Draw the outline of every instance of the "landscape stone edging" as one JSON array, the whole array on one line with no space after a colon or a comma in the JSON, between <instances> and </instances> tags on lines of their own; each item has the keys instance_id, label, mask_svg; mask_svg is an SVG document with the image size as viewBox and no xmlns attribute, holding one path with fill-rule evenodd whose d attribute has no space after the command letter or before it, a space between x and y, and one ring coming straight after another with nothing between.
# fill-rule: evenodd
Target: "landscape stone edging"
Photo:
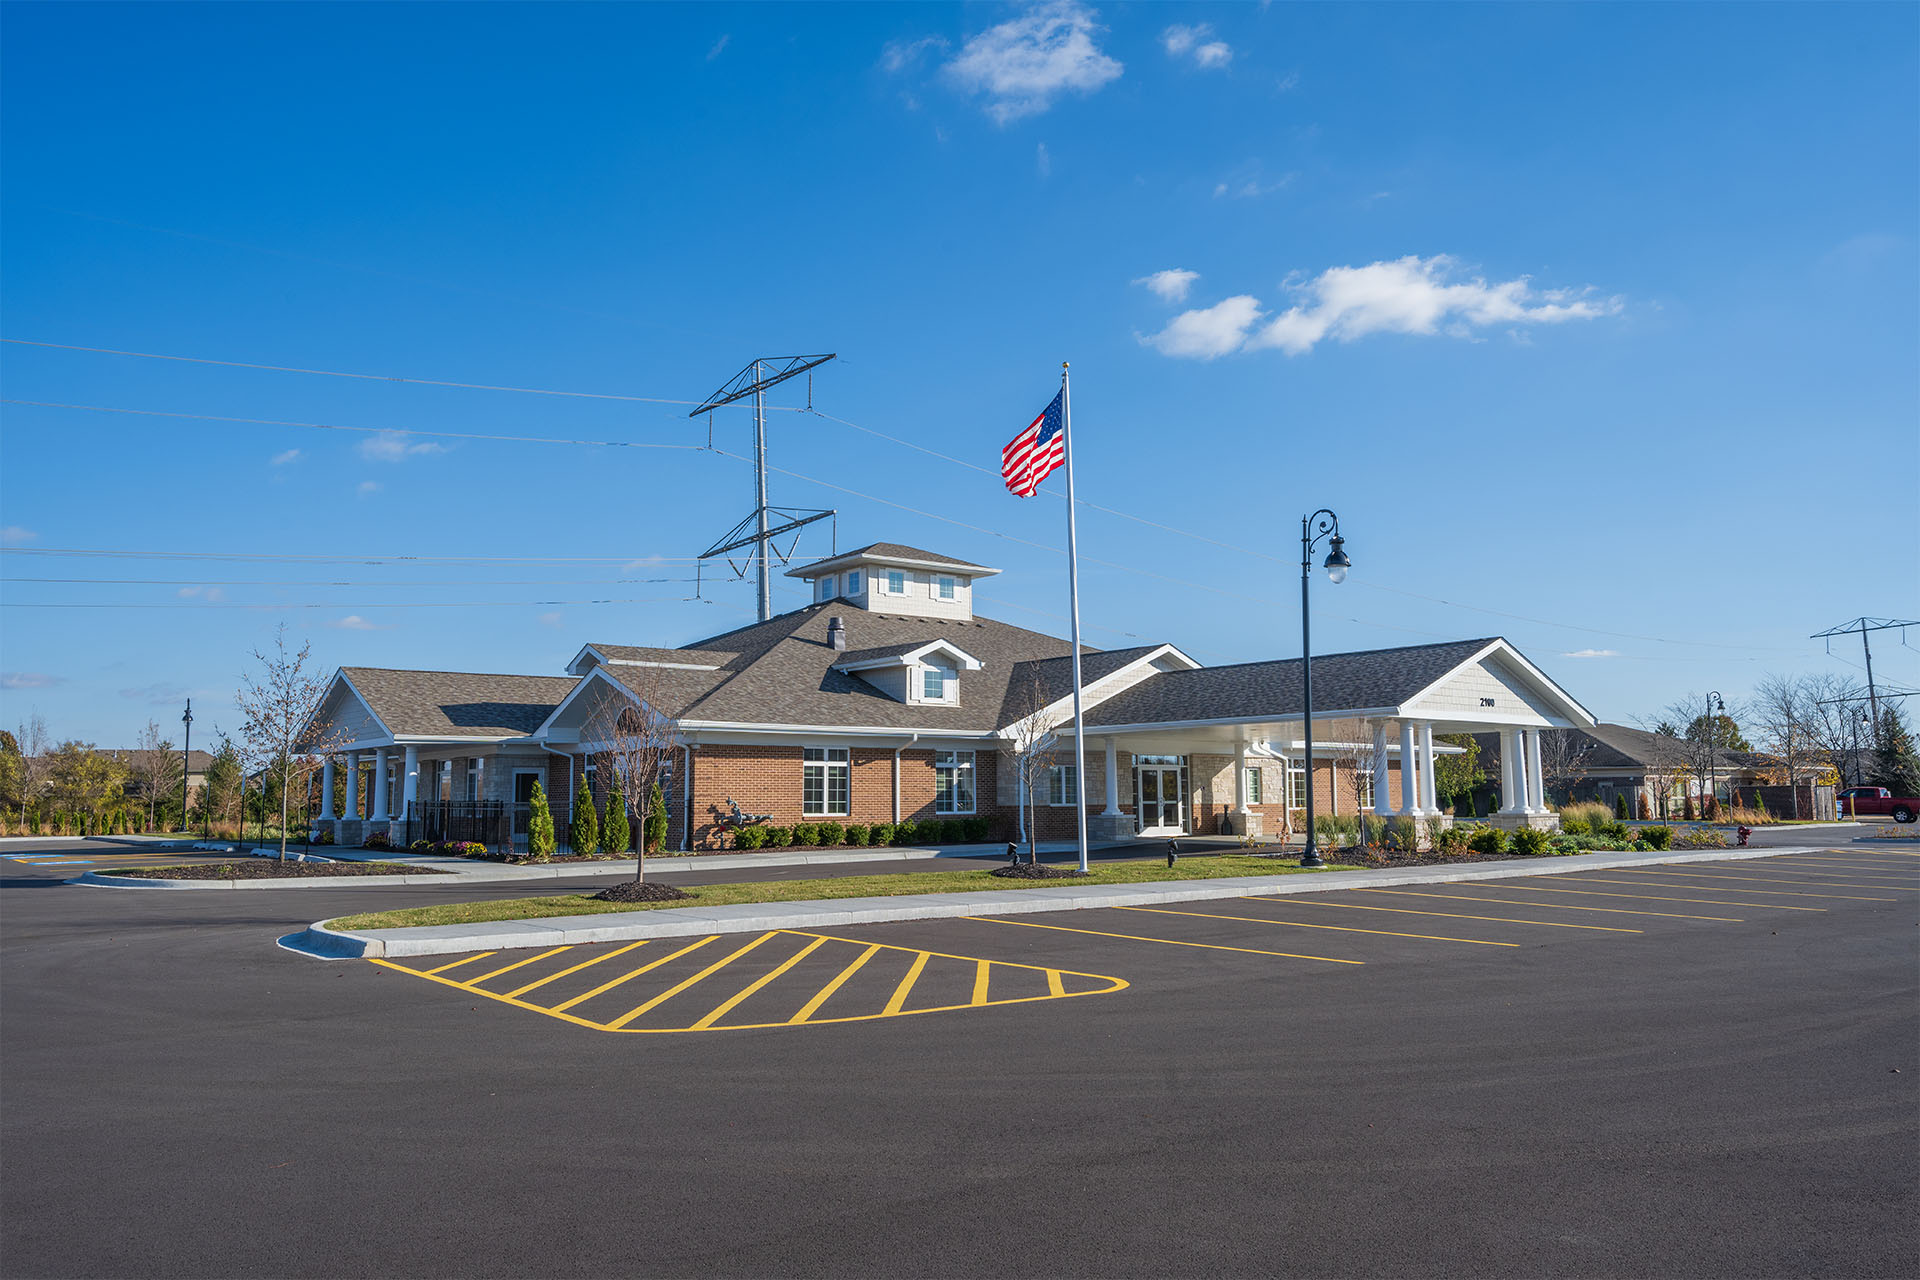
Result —
<instances>
[{"instance_id":1,"label":"landscape stone edging","mask_svg":"<svg viewBox=\"0 0 1920 1280\"><path fill-rule=\"evenodd\" d=\"M1631 854L1605 853L1519 860L1500 864L1454 864L1391 870L1338 871L1308 875L1236 877L1199 881L1164 881L1082 888L1071 886L994 891L685 908L355 932L329 929L321 922L277 940L282 948L325 959L440 955L480 949L498 950L788 928L821 928L908 920L1037 913L1238 897L1251 888L1273 893L1333 892L1357 887L1469 881L1807 853L1819 846Z\"/></svg>"}]
</instances>

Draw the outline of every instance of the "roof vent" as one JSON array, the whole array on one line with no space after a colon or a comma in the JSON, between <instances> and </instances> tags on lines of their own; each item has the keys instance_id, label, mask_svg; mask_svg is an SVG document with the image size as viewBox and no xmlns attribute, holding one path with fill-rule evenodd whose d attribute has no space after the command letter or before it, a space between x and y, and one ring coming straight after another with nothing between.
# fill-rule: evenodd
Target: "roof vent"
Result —
<instances>
[{"instance_id":1,"label":"roof vent","mask_svg":"<svg viewBox=\"0 0 1920 1280\"><path fill-rule=\"evenodd\" d=\"M827 639L829 647L837 651L845 651L847 647L846 631L842 620L838 615L829 619L827 631Z\"/></svg>"}]
</instances>

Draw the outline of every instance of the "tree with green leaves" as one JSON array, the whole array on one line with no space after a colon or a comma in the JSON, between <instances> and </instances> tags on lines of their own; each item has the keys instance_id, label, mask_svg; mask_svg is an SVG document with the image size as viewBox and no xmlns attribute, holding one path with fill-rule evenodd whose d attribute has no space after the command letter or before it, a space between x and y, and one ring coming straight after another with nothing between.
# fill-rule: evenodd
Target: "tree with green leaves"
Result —
<instances>
[{"instance_id":1,"label":"tree with green leaves","mask_svg":"<svg viewBox=\"0 0 1920 1280\"><path fill-rule=\"evenodd\" d=\"M1691 741L1710 742L1716 749L1746 752L1752 751L1751 745L1732 716L1723 712L1713 716L1697 715L1690 721L1684 736Z\"/></svg>"},{"instance_id":2,"label":"tree with green leaves","mask_svg":"<svg viewBox=\"0 0 1920 1280\"><path fill-rule=\"evenodd\" d=\"M643 829L645 846L648 852L658 853L663 849L668 831L668 819L663 790L657 780L651 787Z\"/></svg>"},{"instance_id":3,"label":"tree with green leaves","mask_svg":"<svg viewBox=\"0 0 1920 1280\"><path fill-rule=\"evenodd\" d=\"M1920 797L1920 760L1902 714L1897 707L1887 706L1882 711L1874 759L1873 785L1886 788L1901 797Z\"/></svg>"},{"instance_id":4,"label":"tree with green leaves","mask_svg":"<svg viewBox=\"0 0 1920 1280\"><path fill-rule=\"evenodd\" d=\"M611 854L620 854L628 851L631 843L631 832L621 778L618 770L613 770L611 774L607 792L605 816L602 825L604 847Z\"/></svg>"},{"instance_id":5,"label":"tree with green leaves","mask_svg":"<svg viewBox=\"0 0 1920 1280\"><path fill-rule=\"evenodd\" d=\"M537 779L533 785L529 803L528 836L529 855L536 861L550 861L556 847L555 826L546 793Z\"/></svg>"},{"instance_id":6,"label":"tree with green leaves","mask_svg":"<svg viewBox=\"0 0 1920 1280\"><path fill-rule=\"evenodd\" d=\"M1446 797L1450 803L1457 806L1486 781L1486 774L1479 764L1480 745L1475 737L1468 733L1434 735L1437 741L1460 747L1464 754L1434 754L1434 788L1437 796Z\"/></svg>"},{"instance_id":7,"label":"tree with green leaves","mask_svg":"<svg viewBox=\"0 0 1920 1280\"><path fill-rule=\"evenodd\" d=\"M598 851L600 839L599 828L592 795L584 770L580 770L573 806L571 828L571 849L576 856L589 857Z\"/></svg>"}]
</instances>

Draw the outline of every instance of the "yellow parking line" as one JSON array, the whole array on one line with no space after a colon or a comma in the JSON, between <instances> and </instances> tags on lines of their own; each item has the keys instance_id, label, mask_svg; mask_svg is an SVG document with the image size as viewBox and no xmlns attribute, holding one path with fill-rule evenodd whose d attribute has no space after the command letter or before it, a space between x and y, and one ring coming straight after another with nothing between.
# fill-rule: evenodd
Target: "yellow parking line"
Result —
<instances>
[{"instance_id":1,"label":"yellow parking line","mask_svg":"<svg viewBox=\"0 0 1920 1280\"><path fill-rule=\"evenodd\" d=\"M777 935L779 930L767 932L696 974L613 1020L602 1025L610 1031L617 1029L700 982Z\"/></svg>"},{"instance_id":2,"label":"yellow parking line","mask_svg":"<svg viewBox=\"0 0 1920 1280\"><path fill-rule=\"evenodd\" d=\"M1863 863L1874 874L1897 875L1911 875L1920 868L1911 862L1904 863L1890 860L1882 855L1866 855L1837 851L1821 851L1817 852L1778 855L1765 860L1768 864L1798 862L1831 863L1851 868L1860 867Z\"/></svg>"},{"instance_id":3,"label":"yellow parking line","mask_svg":"<svg viewBox=\"0 0 1920 1280\"><path fill-rule=\"evenodd\" d=\"M1159 908L1125 906L1112 909L1215 919L1233 920L1270 925L1378 935L1507 947L1518 947L1517 943L1418 934L1245 917L1216 913L1190 912Z\"/></svg>"},{"instance_id":4,"label":"yellow parking line","mask_svg":"<svg viewBox=\"0 0 1920 1280\"><path fill-rule=\"evenodd\" d=\"M431 974L439 974L451 969L471 962L480 959L497 954L493 951L486 951L471 955L463 958L424 972Z\"/></svg>"},{"instance_id":5,"label":"yellow parking line","mask_svg":"<svg viewBox=\"0 0 1920 1280\"><path fill-rule=\"evenodd\" d=\"M1611 908L1491 898L1475 895L1364 888L1355 892L1381 893L1399 896L1457 899L1476 902L1489 902L1556 910L1577 910L1600 913L1621 914L1722 922L1744 922L1741 918L1718 917L1642 910Z\"/></svg>"},{"instance_id":6,"label":"yellow parking line","mask_svg":"<svg viewBox=\"0 0 1920 1280\"><path fill-rule=\"evenodd\" d=\"M580 995L553 1006L555 1011L563 1011L578 1005L640 975L658 968L677 958L714 941L717 935L710 935L656 960L624 974Z\"/></svg>"},{"instance_id":7,"label":"yellow parking line","mask_svg":"<svg viewBox=\"0 0 1920 1280\"><path fill-rule=\"evenodd\" d=\"M910 991L921 975L931 957L930 953L922 952L917 957L883 1009L883 1014L892 1015L900 1012Z\"/></svg>"},{"instance_id":8,"label":"yellow parking line","mask_svg":"<svg viewBox=\"0 0 1920 1280\"><path fill-rule=\"evenodd\" d=\"M961 917L969 921L1028 927L1129 940L1241 953L1320 961L1351 965L1362 965L1365 961L1307 955L1203 943L1075 928L995 917Z\"/></svg>"},{"instance_id":9,"label":"yellow parking line","mask_svg":"<svg viewBox=\"0 0 1920 1280\"><path fill-rule=\"evenodd\" d=\"M507 998L516 998L527 992L566 976L631 951L646 944L648 940L643 939L586 961L506 993Z\"/></svg>"},{"instance_id":10,"label":"yellow parking line","mask_svg":"<svg viewBox=\"0 0 1920 1280\"><path fill-rule=\"evenodd\" d=\"M691 1030L705 1030L717 1023L719 1019L735 1007L794 967L807 956L827 942L826 938L815 938L802 949L779 966L752 983L692 1025Z\"/></svg>"},{"instance_id":11,"label":"yellow parking line","mask_svg":"<svg viewBox=\"0 0 1920 1280\"><path fill-rule=\"evenodd\" d=\"M1060 970L1050 969L1047 971L1050 995L1063 996L1065 992Z\"/></svg>"},{"instance_id":12,"label":"yellow parking line","mask_svg":"<svg viewBox=\"0 0 1920 1280\"><path fill-rule=\"evenodd\" d=\"M1853 885L1849 887L1883 887L1908 892L1920 892L1906 884L1890 883L1895 881L1908 882L1912 880L1912 873L1863 869L1847 864L1835 864L1823 861L1818 866L1802 862L1783 862L1773 864L1777 869L1792 874L1825 878L1838 883L1861 876L1872 877L1872 885Z\"/></svg>"},{"instance_id":13,"label":"yellow parking line","mask_svg":"<svg viewBox=\"0 0 1920 1280\"><path fill-rule=\"evenodd\" d=\"M864 952L853 961L837 976L823 988L789 1021L789 1025L804 1023L855 973L884 948L886 944L869 944Z\"/></svg>"},{"instance_id":14,"label":"yellow parking line","mask_svg":"<svg viewBox=\"0 0 1920 1280\"><path fill-rule=\"evenodd\" d=\"M1369 905L1326 902L1298 895L1298 905L1348 909L1354 909L1427 916L1537 925L1575 929L1640 934L1643 930L1619 927L1585 925L1560 922L1527 920L1515 918L1491 917L1462 913L1426 911L1368 906ZM1272 897L1251 895L1243 895L1248 901L1285 901L1278 895Z\"/></svg>"},{"instance_id":15,"label":"yellow parking line","mask_svg":"<svg viewBox=\"0 0 1920 1280\"><path fill-rule=\"evenodd\" d=\"M466 981L465 985L475 987L492 978L572 948L570 943L521 960Z\"/></svg>"},{"instance_id":16,"label":"yellow parking line","mask_svg":"<svg viewBox=\"0 0 1920 1280\"><path fill-rule=\"evenodd\" d=\"M1757 877L1699 876L1711 883L1676 883L1663 880L1652 882L1657 886L1697 890L1740 892L1770 896L1798 896L1822 899L1878 901L1899 901L1894 899L1808 893L1795 891L1754 889L1737 885L1721 884L1722 881L1735 879L1761 880ZM1629 885L1644 883L1633 879L1617 880L1594 876L1573 877L1576 881ZM1803 883L1798 881L1782 881L1788 883Z\"/></svg>"},{"instance_id":17,"label":"yellow parking line","mask_svg":"<svg viewBox=\"0 0 1920 1280\"><path fill-rule=\"evenodd\" d=\"M1587 896L1603 896L1636 900L1652 900L1728 906L1759 907L1769 909L1825 912L1824 908L1811 908L1778 904L1766 904L1671 897L1663 895L1647 894L1625 895L1603 891L1587 891L1508 883L1506 887L1526 891L1566 893Z\"/></svg>"},{"instance_id":18,"label":"yellow parking line","mask_svg":"<svg viewBox=\"0 0 1920 1280\"><path fill-rule=\"evenodd\" d=\"M970 1003L976 1007L988 1003L988 996L991 962L981 959L977 964L977 970Z\"/></svg>"}]
</instances>

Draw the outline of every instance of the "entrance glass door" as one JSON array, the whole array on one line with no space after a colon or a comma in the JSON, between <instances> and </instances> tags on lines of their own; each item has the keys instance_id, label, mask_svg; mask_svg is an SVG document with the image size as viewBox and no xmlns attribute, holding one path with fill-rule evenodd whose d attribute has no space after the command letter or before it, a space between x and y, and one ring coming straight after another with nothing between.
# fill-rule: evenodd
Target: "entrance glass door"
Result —
<instances>
[{"instance_id":1,"label":"entrance glass door","mask_svg":"<svg viewBox=\"0 0 1920 1280\"><path fill-rule=\"evenodd\" d=\"M1138 778L1140 832L1177 832L1184 829L1181 772L1179 767L1140 766Z\"/></svg>"}]
</instances>

